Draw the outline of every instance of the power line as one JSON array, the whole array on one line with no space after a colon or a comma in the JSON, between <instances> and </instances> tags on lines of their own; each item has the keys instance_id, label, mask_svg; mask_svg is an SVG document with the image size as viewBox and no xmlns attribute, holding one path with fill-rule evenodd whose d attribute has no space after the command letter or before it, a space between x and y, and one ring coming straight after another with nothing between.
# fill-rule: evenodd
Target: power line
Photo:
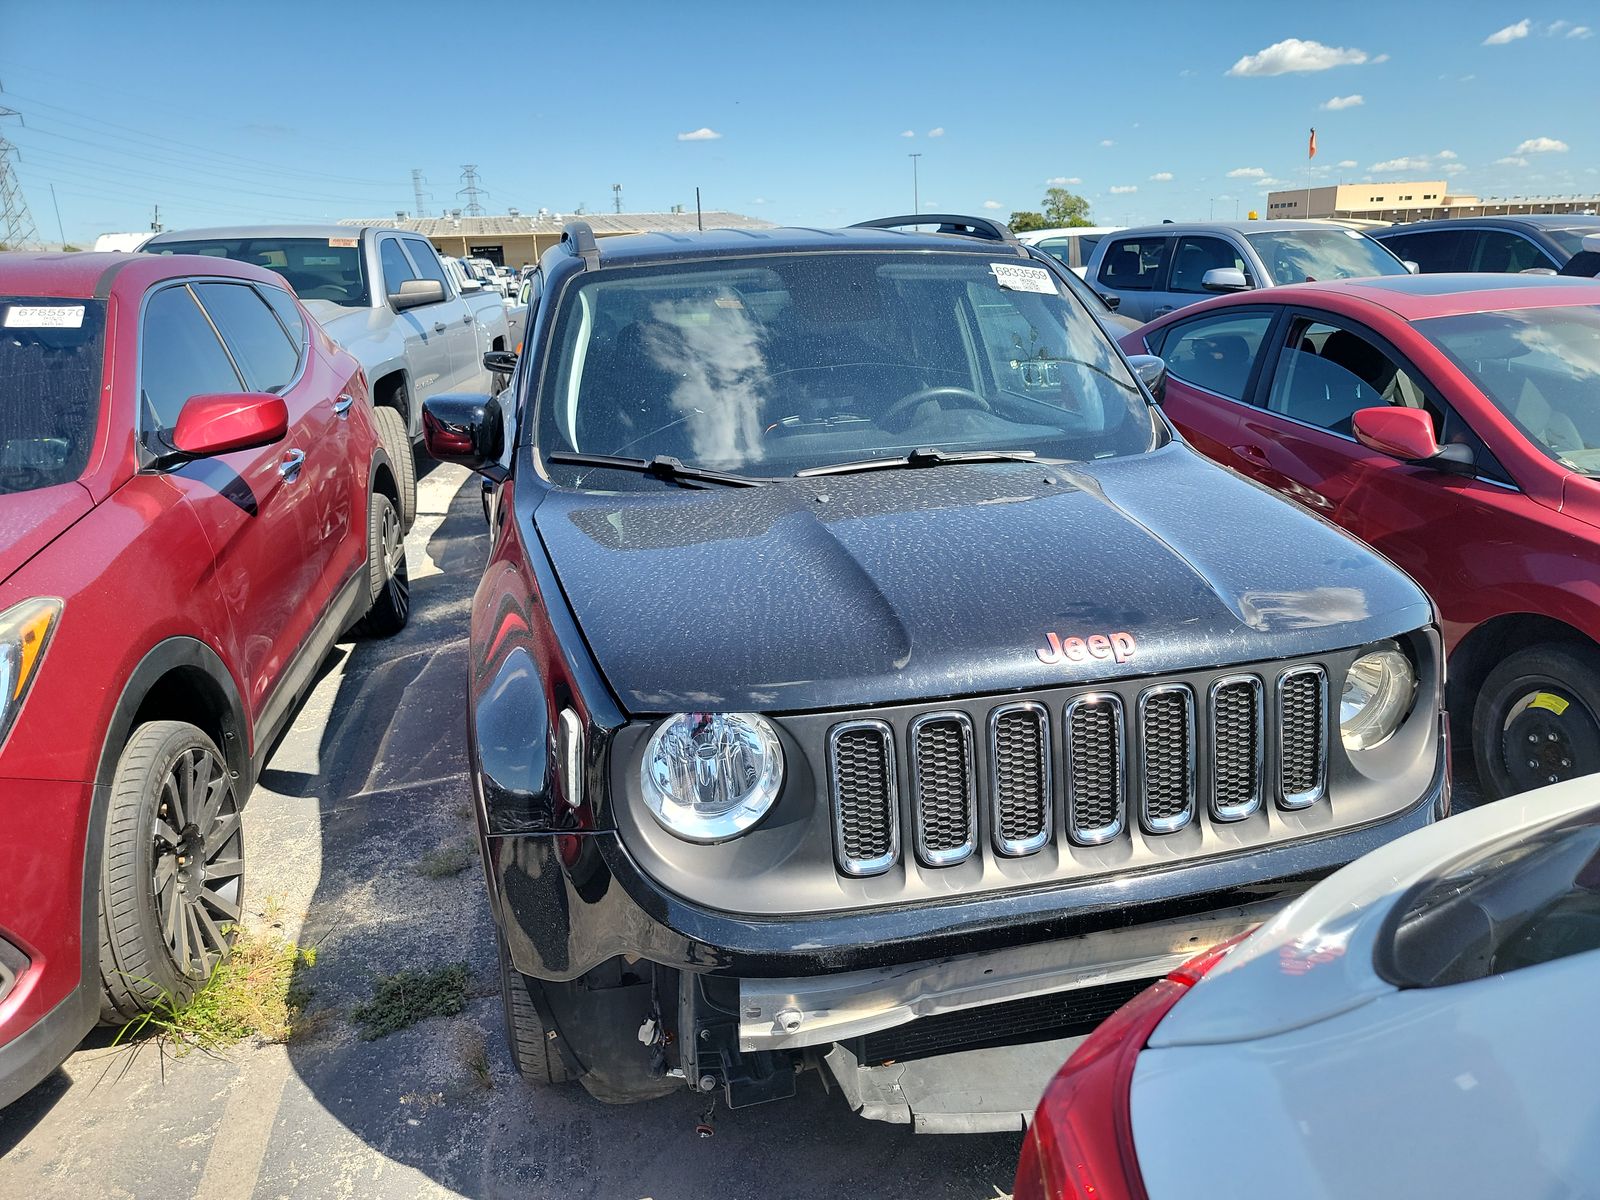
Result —
<instances>
[{"instance_id":1,"label":"power line","mask_svg":"<svg viewBox=\"0 0 1600 1200\"><path fill-rule=\"evenodd\" d=\"M16 249L33 247L37 240L37 232L25 198L13 170L11 159L16 149L0 132L0 224L3 224L5 245ZM0 106L0 118L15 117L21 122L22 115L14 109Z\"/></svg>"},{"instance_id":2,"label":"power line","mask_svg":"<svg viewBox=\"0 0 1600 1200\"><path fill-rule=\"evenodd\" d=\"M466 186L456 192L457 196L466 196L466 216L483 216L483 209L477 198L491 194L486 190L478 187L476 164L464 164L462 178Z\"/></svg>"}]
</instances>

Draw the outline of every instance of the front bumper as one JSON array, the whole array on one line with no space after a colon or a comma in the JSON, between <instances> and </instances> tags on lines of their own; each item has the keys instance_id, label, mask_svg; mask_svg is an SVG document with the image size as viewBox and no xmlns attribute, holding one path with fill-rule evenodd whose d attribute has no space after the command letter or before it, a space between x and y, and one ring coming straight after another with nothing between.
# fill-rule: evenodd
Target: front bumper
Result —
<instances>
[{"instance_id":1,"label":"front bumper","mask_svg":"<svg viewBox=\"0 0 1600 1200\"><path fill-rule=\"evenodd\" d=\"M1447 757L1441 754L1431 785L1415 804L1383 820L1285 844L1111 877L958 900L776 919L719 911L693 904L659 886L637 867L614 832L493 835L484 848L492 899L516 969L541 980L571 981L612 958L640 959L687 971L746 979L797 980L991 952L1270 904L1282 904L1343 864L1449 813Z\"/></svg>"}]
</instances>

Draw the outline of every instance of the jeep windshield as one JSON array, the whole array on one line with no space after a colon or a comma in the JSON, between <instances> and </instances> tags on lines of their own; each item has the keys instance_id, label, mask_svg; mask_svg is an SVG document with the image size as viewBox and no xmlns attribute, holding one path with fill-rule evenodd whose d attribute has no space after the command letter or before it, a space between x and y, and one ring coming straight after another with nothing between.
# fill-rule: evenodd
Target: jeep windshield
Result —
<instances>
[{"instance_id":1,"label":"jeep windshield","mask_svg":"<svg viewBox=\"0 0 1600 1200\"><path fill-rule=\"evenodd\" d=\"M348 237L322 238L284 237L217 238L159 242L146 247L148 252L160 254L196 254L250 263L277 272L287 280L301 300L324 300L343 307L366 307L370 301L358 237Z\"/></svg>"},{"instance_id":2,"label":"jeep windshield","mask_svg":"<svg viewBox=\"0 0 1600 1200\"><path fill-rule=\"evenodd\" d=\"M105 301L38 297L0 296L0 494L23 492L76 480L86 466L98 423Z\"/></svg>"},{"instance_id":3,"label":"jeep windshield","mask_svg":"<svg viewBox=\"0 0 1600 1200\"><path fill-rule=\"evenodd\" d=\"M1087 461L1153 450L1166 436L1123 360L1081 302L1063 291L1050 270L997 252L993 258L969 253L830 252L703 260L634 268L615 267L575 279L562 298L539 402L538 440L557 483L612 487L636 486L602 464L571 462L571 456L606 455L649 461L668 458L706 469L774 479L829 465L906 457L915 452L1031 451L1042 460Z\"/></svg>"}]
</instances>

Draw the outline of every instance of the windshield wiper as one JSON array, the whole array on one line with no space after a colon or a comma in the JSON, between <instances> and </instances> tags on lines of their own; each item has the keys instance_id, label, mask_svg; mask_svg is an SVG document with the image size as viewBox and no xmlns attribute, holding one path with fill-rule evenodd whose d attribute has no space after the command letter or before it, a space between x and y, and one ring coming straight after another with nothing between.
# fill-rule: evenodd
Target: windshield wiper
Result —
<instances>
[{"instance_id":1,"label":"windshield wiper","mask_svg":"<svg viewBox=\"0 0 1600 1200\"><path fill-rule=\"evenodd\" d=\"M861 460L803 469L795 473L797 478L852 473L901 468L924 468L950 464L1012 461L1029 462L1040 461L1036 453L1029 450L987 450L947 453L934 448L918 448L903 456Z\"/></svg>"},{"instance_id":2,"label":"windshield wiper","mask_svg":"<svg viewBox=\"0 0 1600 1200\"><path fill-rule=\"evenodd\" d=\"M762 486L765 481L687 465L675 457L658 455L648 459L598 454L553 452L546 455L546 462L632 471L669 482L688 484L709 483L740 487Z\"/></svg>"}]
</instances>

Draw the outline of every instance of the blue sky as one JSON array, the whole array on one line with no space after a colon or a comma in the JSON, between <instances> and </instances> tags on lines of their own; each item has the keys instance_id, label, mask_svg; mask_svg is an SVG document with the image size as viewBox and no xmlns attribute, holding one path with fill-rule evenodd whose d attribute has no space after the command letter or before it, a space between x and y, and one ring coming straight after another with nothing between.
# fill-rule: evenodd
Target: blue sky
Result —
<instances>
[{"instance_id":1,"label":"blue sky","mask_svg":"<svg viewBox=\"0 0 1600 1200\"><path fill-rule=\"evenodd\" d=\"M1361 179L1448 178L1452 189L1493 196L1600 192L1600 3L1389 3L1376 20L1367 4L1105 3L727 5L723 4L409 4L102 4L0 0L0 102L26 114L4 125L23 156L17 168L42 238L57 239L52 182L67 240L81 244L103 231L144 229L158 201L166 227L390 215L414 208L410 170L424 170L431 213L456 204L462 163L477 163L488 211L610 209L614 182L631 212L703 203L785 223L836 224L911 208L914 151L923 209L1000 214L1037 206L1049 180L1070 181L1103 223L1244 215L1274 186ZM1319 156L1306 163L1309 127L1318 128Z\"/></svg>"}]
</instances>

